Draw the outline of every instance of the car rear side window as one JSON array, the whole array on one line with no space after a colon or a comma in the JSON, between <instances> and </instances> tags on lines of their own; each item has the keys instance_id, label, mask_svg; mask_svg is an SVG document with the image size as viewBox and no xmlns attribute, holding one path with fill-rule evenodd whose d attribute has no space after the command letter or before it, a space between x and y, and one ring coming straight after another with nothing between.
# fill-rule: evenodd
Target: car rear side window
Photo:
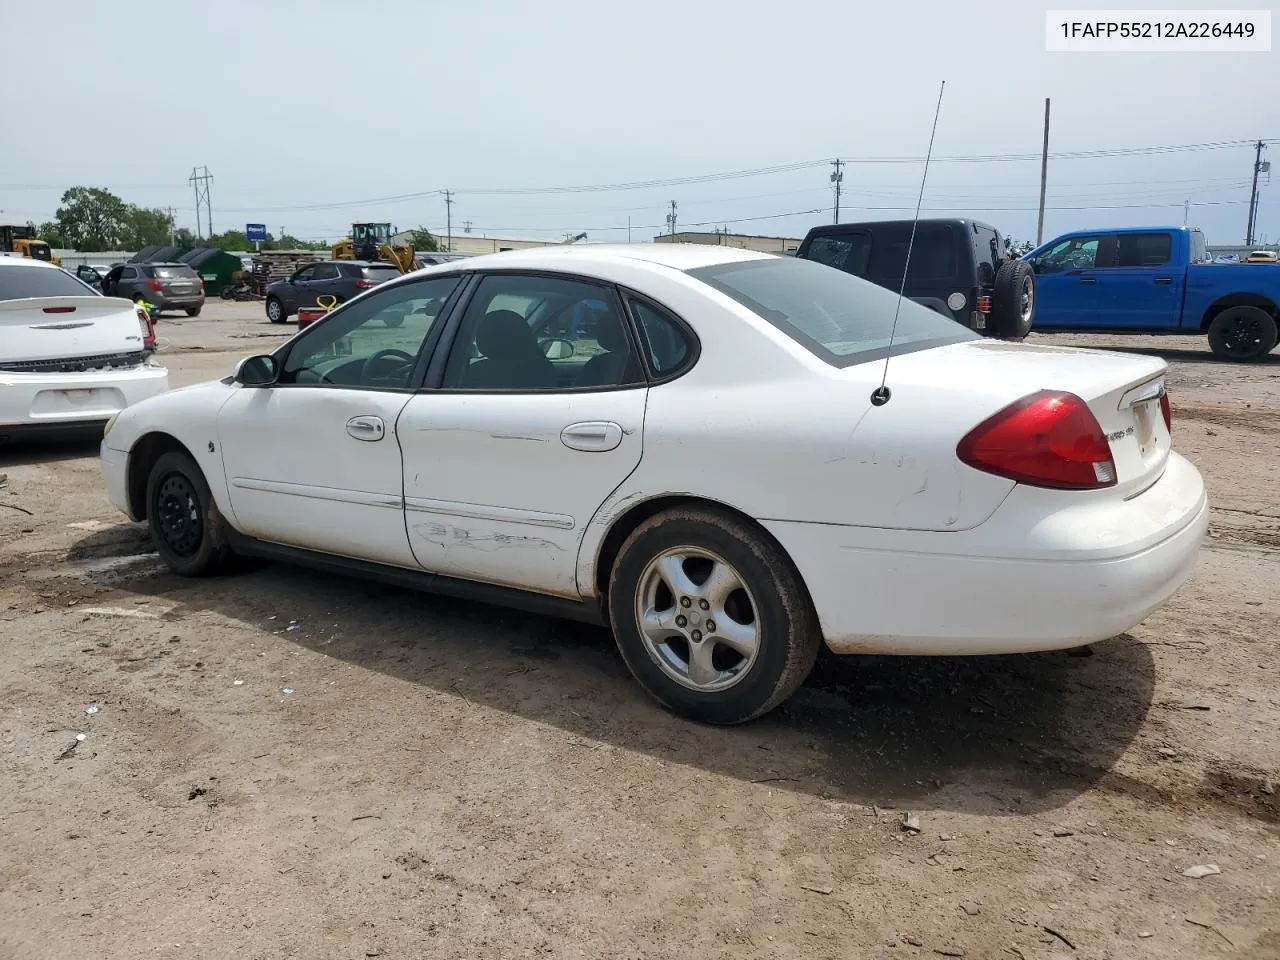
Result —
<instances>
[{"instance_id":1,"label":"car rear side window","mask_svg":"<svg viewBox=\"0 0 1280 960\"><path fill-rule=\"evenodd\" d=\"M843 235L832 235L815 237L810 243L805 258L859 276L866 276L871 252L871 237L865 233L852 233Z\"/></svg>"},{"instance_id":2,"label":"car rear side window","mask_svg":"<svg viewBox=\"0 0 1280 960\"><path fill-rule=\"evenodd\" d=\"M395 266L370 266L363 268L363 274L365 278L380 282L384 282L400 276L400 272Z\"/></svg>"},{"instance_id":3,"label":"car rear side window","mask_svg":"<svg viewBox=\"0 0 1280 960\"><path fill-rule=\"evenodd\" d=\"M894 354L976 339L980 336L938 313L880 286L803 259L771 258L730 263L688 270L689 274L737 301L831 365L841 367L886 357L892 336ZM893 332L895 311L899 319Z\"/></svg>"},{"instance_id":4,"label":"car rear side window","mask_svg":"<svg viewBox=\"0 0 1280 960\"><path fill-rule=\"evenodd\" d=\"M307 279L316 280L328 280L338 278L339 272L336 265L332 264L321 264L314 268L314 273Z\"/></svg>"},{"instance_id":5,"label":"car rear side window","mask_svg":"<svg viewBox=\"0 0 1280 960\"><path fill-rule=\"evenodd\" d=\"M1115 266L1126 267L1160 266L1169 262L1172 251L1172 235L1168 233L1151 233L1149 234L1119 234Z\"/></svg>"},{"instance_id":6,"label":"car rear side window","mask_svg":"<svg viewBox=\"0 0 1280 960\"><path fill-rule=\"evenodd\" d=\"M628 303L641 331L644 351L652 373L660 378L669 376L677 372L686 364L693 351L692 345L678 322L664 311L649 303L630 297Z\"/></svg>"},{"instance_id":7,"label":"car rear side window","mask_svg":"<svg viewBox=\"0 0 1280 960\"><path fill-rule=\"evenodd\" d=\"M0 300L10 300L32 298L97 295L95 291L61 269L19 265L0 268Z\"/></svg>"}]
</instances>

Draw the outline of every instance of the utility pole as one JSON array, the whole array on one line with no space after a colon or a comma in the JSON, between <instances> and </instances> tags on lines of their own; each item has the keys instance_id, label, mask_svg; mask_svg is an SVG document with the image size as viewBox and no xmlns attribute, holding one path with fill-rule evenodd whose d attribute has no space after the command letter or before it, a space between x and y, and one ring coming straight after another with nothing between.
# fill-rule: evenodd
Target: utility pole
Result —
<instances>
[{"instance_id":1,"label":"utility pole","mask_svg":"<svg viewBox=\"0 0 1280 960\"><path fill-rule=\"evenodd\" d=\"M631 219L628 215L627 222L627 241L629 245L632 241L631 226Z\"/></svg>"},{"instance_id":2,"label":"utility pole","mask_svg":"<svg viewBox=\"0 0 1280 960\"><path fill-rule=\"evenodd\" d=\"M205 226L210 237L213 233L211 218L211 208L209 184L213 178L206 165L202 168L193 168L192 175L188 180L194 184L197 224L197 239L202 238L200 215L200 206L202 199L205 205L206 217Z\"/></svg>"},{"instance_id":3,"label":"utility pole","mask_svg":"<svg viewBox=\"0 0 1280 960\"><path fill-rule=\"evenodd\" d=\"M1050 112L1050 98L1045 97L1045 104L1040 189L1036 241L1037 248L1043 241L1043 230L1047 177L1047 162L1049 138Z\"/></svg>"},{"instance_id":4,"label":"utility pole","mask_svg":"<svg viewBox=\"0 0 1280 960\"><path fill-rule=\"evenodd\" d=\"M1245 244L1250 247L1254 242L1254 231L1256 224L1256 215L1258 200L1258 181L1259 173L1270 168L1269 162L1264 164L1260 156L1267 145L1260 139L1255 146L1255 161L1254 165Z\"/></svg>"},{"instance_id":5,"label":"utility pole","mask_svg":"<svg viewBox=\"0 0 1280 960\"><path fill-rule=\"evenodd\" d=\"M1189 213L1189 201L1184 199L1184 219L1183 224L1185 227L1188 223Z\"/></svg>"},{"instance_id":6,"label":"utility pole","mask_svg":"<svg viewBox=\"0 0 1280 960\"><path fill-rule=\"evenodd\" d=\"M451 208L454 202L452 198L452 191L447 190L442 191L446 203L447 219L447 229L446 252L452 252Z\"/></svg>"},{"instance_id":7,"label":"utility pole","mask_svg":"<svg viewBox=\"0 0 1280 960\"><path fill-rule=\"evenodd\" d=\"M841 189L843 177L842 169L843 161L837 158L831 162L835 170L830 176L830 181L834 184L835 194L833 223L838 224L840 221L840 211Z\"/></svg>"},{"instance_id":8,"label":"utility pole","mask_svg":"<svg viewBox=\"0 0 1280 960\"><path fill-rule=\"evenodd\" d=\"M666 217L669 233L673 238L676 232L677 216L677 202L673 200L670 203L670 211Z\"/></svg>"}]
</instances>

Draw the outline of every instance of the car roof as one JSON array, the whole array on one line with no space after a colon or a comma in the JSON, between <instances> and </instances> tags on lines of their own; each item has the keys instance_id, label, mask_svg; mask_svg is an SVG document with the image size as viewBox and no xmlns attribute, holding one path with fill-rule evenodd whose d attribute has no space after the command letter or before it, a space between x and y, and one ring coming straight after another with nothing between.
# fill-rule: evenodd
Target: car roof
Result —
<instances>
[{"instance_id":1,"label":"car roof","mask_svg":"<svg viewBox=\"0 0 1280 960\"><path fill-rule=\"evenodd\" d=\"M44 268L61 269L58 265L45 261L32 258L4 254L0 254L0 265L33 265Z\"/></svg>"},{"instance_id":2,"label":"car roof","mask_svg":"<svg viewBox=\"0 0 1280 960\"><path fill-rule=\"evenodd\" d=\"M684 271L701 267L741 261L770 259L775 255L726 246L680 243L641 243L634 244L549 245L468 257L465 264L451 263L440 264L428 269L439 269L447 266L453 269L480 270L501 267L508 264L526 269L544 265L571 270L573 264L584 265L630 260L641 261Z\"/></svg>"},{"instance_id":3,"label":"car roof","mask_svg":"<svg viewBox=\"0 0 1280 960\"><path fill-rule=\"evenodd\" d=\"M970 218L921 218L917 221L907 219L851 222L846 223L822 225L810 229L809 234L814 236L839 233L850 230L858 229L895 227L893 228L910 227L913 223L929 224L971 225L998 232L997 228L985 222Z\"/></svg>"}]
</instances>

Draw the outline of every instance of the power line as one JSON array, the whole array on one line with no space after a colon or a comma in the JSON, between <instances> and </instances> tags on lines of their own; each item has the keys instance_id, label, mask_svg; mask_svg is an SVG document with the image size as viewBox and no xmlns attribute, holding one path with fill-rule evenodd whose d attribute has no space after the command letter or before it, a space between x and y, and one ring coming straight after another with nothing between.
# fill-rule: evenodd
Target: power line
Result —
<instances>
[{"instance_id":1,"label":"power line","mask_svg":"<svg viewBox=\"0 0 1280 960\"><path fill-rule=\"evenodd\" d=\"M460 188L450 192L479 197L558 195L580 193L618 192L728 181L811 169L830 164L830 160L807 160L788 164L700 175L635 181L567 186L519 187L482 187ZM1157 155L1222 149L1254 145L1255 141L1233 140L1190 144L1069 151L1048 155L1052 159L1064 160ZM389 196L274 207L257 207L256 212L266 213L332 209L407 201L439 195L442 191L434 189ZM986 163L1040 161L1041 154L993 154L933 158L935 163ZM920 157L856 157L842 159L843 164L908 164L922 162Z\"/></svg>"}]
</instances>

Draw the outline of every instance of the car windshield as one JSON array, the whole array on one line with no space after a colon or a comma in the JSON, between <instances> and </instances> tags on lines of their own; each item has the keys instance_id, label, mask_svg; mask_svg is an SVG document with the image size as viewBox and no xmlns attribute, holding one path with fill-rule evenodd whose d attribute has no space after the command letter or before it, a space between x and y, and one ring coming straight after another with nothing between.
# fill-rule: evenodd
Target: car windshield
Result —
<instances>
[{"instance_id":1,"label":"car windshield","mask_svg":"<svg viewBox=\"0 0 1280 960\"><path fill-rule=\"evenodd\" d=\"M94 290L61 269L20 265L0 268L0 300L52 297L97 295Z\"/></svg>"},{"instance_id":2,"label":"car windshield","mask_svg":"<svg viewBox=\"0 0 1280 960\"><path fill-rule=\"evenodd\" d=\"M197 275L191 267L184 265L175 265L173 266L160 266L154 267L154 274L157 278L164 279L174 279L181 278L186 279L193 278Z\"/></svg>"},{"instance_id":3,"label":"car windshield","mask_svg":"<svg viewBox=\"0 0 1280 960\"><path fill-rule=\"evenodd\" d=\"M951 319L906 298L900 302L896 293L833 268L805 260L789 258L772 258L723 264L689 270L689 274L739 302L833 366L842 367L886 357L889 351L891 330L894 355L979 338L979 336ZM895 310L899 318L893 332Z\"/></svg>"},{"instance_id":4,"label":"car windshield","mask_svg":"<svg viewBox=\"0 0 1280 960\"><path fill-rule=\"evenodd\" d=\"M397 267L389 266L372 266L364 268L364 272L365 278L380 282L384 282L399 276L400 272Z\"/></svg>"}]
</instances>

